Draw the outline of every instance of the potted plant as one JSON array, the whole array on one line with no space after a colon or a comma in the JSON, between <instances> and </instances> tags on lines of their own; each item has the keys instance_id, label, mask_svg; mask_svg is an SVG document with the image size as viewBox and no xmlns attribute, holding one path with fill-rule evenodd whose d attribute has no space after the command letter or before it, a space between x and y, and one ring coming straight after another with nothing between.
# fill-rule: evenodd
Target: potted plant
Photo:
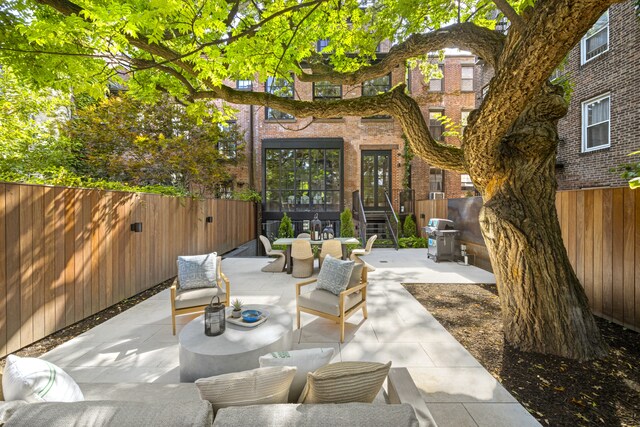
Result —
<instances>
[{"instance_id":1,"label":"potted plant","mask_svg":"<svg viewBox=\"0 0 640 427\"><path fill-rule=\"evenodd\" d=\"M240 318L242 309L243 303L242 301L236 298L232 303L233 310L232 313L232 317L235 318Z\"/></svg>"}]
</instances>

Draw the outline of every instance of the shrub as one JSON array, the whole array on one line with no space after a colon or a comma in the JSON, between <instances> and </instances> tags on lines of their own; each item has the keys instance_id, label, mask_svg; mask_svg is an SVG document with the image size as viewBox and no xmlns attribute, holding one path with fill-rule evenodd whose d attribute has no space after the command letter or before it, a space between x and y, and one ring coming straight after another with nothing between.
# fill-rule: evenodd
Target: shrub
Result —
<instances>
[{"instance_id":1,"label":"shrub","mask_svg":"<svg viewBox=\"0 0 640 427\"><path fill-rule=\"evenodd\" d=\"M285 212L282 219L280 223L278 235L281 238L294 238L294 231L292 222L290 218Z\"/></svg>"},{"instance_id":2,"label":"shrub","mask_svg":"<svg viewBox=\"0 0 640 427\"><path fill-rule=\"evenodd\" d=\"M341 226L340 231L340 237L355 237L355 228L353 223L351 210L347 207L340 215Z\"/></svg>"},{"instance_id":3,"label":"shrub","mask_svg":"<svg viewBox=\"0 0 640 427\"><path fill-rule=\"evenodd\" d=\"M425 238L417 237L403 237L398 240L399 246L401 248L427 248L427 239Z\"/></svg>"},{"instance_id":4,"label":"shrub","mask_svg":"<svg viewBox=\"0 0 640 427\"><path fill-rule=\"evenodd\" d=\"M403 234L405 238L416 237L417 235L417 230L415 221L413 219L412 215L408 215L405 219L403 227Z\"/></svg>"}]
</instances>

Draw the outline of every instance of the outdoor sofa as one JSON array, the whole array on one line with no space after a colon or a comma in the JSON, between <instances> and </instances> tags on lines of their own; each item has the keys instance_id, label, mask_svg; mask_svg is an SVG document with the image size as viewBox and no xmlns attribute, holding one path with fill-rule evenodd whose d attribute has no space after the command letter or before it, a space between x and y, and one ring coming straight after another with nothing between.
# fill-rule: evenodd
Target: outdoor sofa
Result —
<instances>
[{"instance_id":1,"label":"outdoor sofa","mask_svg":"<svg viewBox=\"0 0 640 427\"><path fill-rule=\"evenodd\" d=\"M0 402L0 425L29 427L40 425L55 427L65 427L73 425L110 426L226 426L250 425L271 426L329 426L358 425L370 427L381 426L437 426L406 368L392 368L389 372L386 387L372 403L312 404L277 404L228 407L218 410L215 418L210 402L201 400L195 383L168 384L148 383L88 383L80 384L86 401L66 403L36 403Z\"/></svg>"}]
</instances>

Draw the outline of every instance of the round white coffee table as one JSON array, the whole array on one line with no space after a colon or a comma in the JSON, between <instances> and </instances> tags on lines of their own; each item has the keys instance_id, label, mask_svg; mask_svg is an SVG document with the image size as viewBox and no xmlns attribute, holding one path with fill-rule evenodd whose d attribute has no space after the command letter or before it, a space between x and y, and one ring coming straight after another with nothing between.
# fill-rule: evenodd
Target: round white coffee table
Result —
<instances>
[{"instance_id":1,"label":"round white coffee table","mask_svg":"<svg viewBox=\"0 0 640 427\"><path fill-rule=\"evenodd\" d=\"M291 350L293 317L282 308L277 306L253 304L243 307L243 309L256 309L269 312L269 318L262 324L253 328L249 328L231 324L226 321L226 329L223 334L213 337L205 336L204 331L204 315L199 316L186 325L179 334L179 348L180 382L193 382L198 379L222 374L247 370L259 367L258 357L271 352Z\"/></svg>"}]
</instances>

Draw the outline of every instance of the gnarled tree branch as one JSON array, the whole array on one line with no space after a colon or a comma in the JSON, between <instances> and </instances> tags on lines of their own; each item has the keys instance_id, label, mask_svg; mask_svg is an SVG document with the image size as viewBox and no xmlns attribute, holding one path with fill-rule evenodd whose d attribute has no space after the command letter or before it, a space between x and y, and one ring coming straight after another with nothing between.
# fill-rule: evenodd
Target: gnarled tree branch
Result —
<instances>
[{"instance_id":1,"label":"gnarled tree branch","mask_svg":"<svg viewBox=\"0 0 640 427\"><path fill-rule=\"evenodd\" d=\"M429 131L419 106L415 100L405 94L405 84L400 84L388 92L376 96L324 101L303 101L280 97L264 92L253 92L239 91L226 86L217 87L209 91L201 91L193 94L193 99L220 99L237 104L245 104L264 105L296 116L301 118L306 117L327 118L345 115L369 116L384 113L391 114L399 120L416 153L433 165L440 168L462 172L466 171L464 160L463 150L459 147L440 143L434 140Z\"/></svg>"},{"instance_id":2,"label":"gnarled tree branch","mask_svg":"<svg viewBox=\"0 0 640 427\"><path fill-rule=\"evenodd\" d=\"M334 70L328 65L320 63L311 64L312 73L303 73L298 77L302 81L310 82L325 81L353 85L387 74L394 68L408 59L420 56L449 47L456 47L467 50L481 57L494 67L497 63L503 47L505 37L501 34L471 23L459 23L429 33L412 35L405 41L391 48L389 52L377 63L350 73L341 73Z\"/></svg>"},{"instance_id":3,"label":"gnarled tree branch","mask_svg":"<svg viewBox=\"0 0 640 427\"><path fill-rule=\"evenodd\" d=\"M493 2L508 19L511 23L511 27L515 29L516 31L521 32L523 31L525 25L523 20L506 0L493 0Z\"/></svg>"}]
</instances>

